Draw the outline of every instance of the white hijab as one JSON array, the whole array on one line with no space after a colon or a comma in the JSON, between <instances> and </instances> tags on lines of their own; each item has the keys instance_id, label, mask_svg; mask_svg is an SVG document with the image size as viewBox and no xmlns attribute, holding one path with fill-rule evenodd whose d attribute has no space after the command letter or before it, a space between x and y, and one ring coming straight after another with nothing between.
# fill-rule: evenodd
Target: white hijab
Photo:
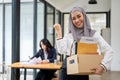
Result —
<instances>
[{"instance_id":1,"label":"white hijab","mask_svg":"<svg viewBox=\"0 0 120 80\"><path fill-rule=\"evenodd\" d=\"M79 41L80 40L82 36L92 37L96 31L91 29L90 23L85 11L81 8L79 7L75 7L71 10L69 18L69 28L68 26L69 30L68 28L70 34L71 32L73 36L73 37L75 41ZM71 15L74 11L78 11L82 13L84 17L84 23L83 28L80 28L80 29L74 26L74 25L72 21Z\"/></svg>"}]
</instances>

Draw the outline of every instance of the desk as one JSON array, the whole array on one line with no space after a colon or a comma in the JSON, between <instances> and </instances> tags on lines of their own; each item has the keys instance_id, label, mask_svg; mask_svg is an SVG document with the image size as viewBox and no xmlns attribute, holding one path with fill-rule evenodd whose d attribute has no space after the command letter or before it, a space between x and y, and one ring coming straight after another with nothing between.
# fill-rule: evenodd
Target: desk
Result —
<instances>
[{"instance_id":1,"label":"desk","mask_svg":"<svg viewBox=\"0 0 120 80\"><path fill-rule=\"evenodd\" d=\"M10 65L11 68L20 68L18 69L23 68L24 70L24 80L26 80L26 69L48 69L55 70L59 70L61 66L61 62L58 64L51 63L43 64L29 64L25 63L27 64L19 62L16 62Z\"/></svg>"}]
</instances>

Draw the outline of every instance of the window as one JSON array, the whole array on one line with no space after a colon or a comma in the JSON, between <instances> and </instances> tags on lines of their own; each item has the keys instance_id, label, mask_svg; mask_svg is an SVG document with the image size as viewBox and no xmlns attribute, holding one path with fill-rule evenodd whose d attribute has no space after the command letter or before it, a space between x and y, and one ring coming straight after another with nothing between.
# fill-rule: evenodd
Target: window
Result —
<instances>
[{"instance_id":1,"label":"window","mask_svg":"<svg viewBox=\"0 0 120 80\"><path fill-rule=\"evenodd\" d=\"M3 22L2 17L3 19L2 14L3 16L2 11L3 13L2 9L2 5L0 5L0 13L1 11L0 16L0 64L4 63L2 62L3 58L3 47L2 49L3 45L2 43L3 41L3 35L2 37L3 33L2 35L3 31L3 27L2 29L3 25ZM0 66L0 72L2 72L2 66Z\"/></svg>"},{"instance_id":2,"label":"window","mask_svg":"<svg viewBox=\"0 0 120 80\"><path fill-rule=\"evenodd\" d=\"M39 44L40 41L43 37L44 39L44 4L42 3L38 3L38 7L37 20L37 50L39 50L40 49Z\"/></svg>"},{"instance_id":3,"label":"window","mask_svg":"<svg viewBox=\"0 0 120 80\"><path fill-rule=\"evenodd\" d=\"M21 11L20 15L21 13L20 17L21 16L20 20L21 18L20 23L21 21L20 26L20 61L27 60L29 59L28 56L33 56L33 4L31 3L22 3L21 6Z\"/></svg>"},{"instance_id":4,"label":"window","mask_svg":"<svg viewBox=\"0 0 120 80\"><path fill-rule=\"evenodd\" d=\"M5 60L6 64L11 64L11 58L12 60L11 55L12 55L11 51L12 53L12 47L11 49L12 45L12 15L11 17L12 13L11 15L12 11L12 7L11 4L5 4Z\"/></svg>"},{"instance_id":5,"label":"window","mask_svg":"<svg viewBox=\"0 0 120 80\"><path fill-rule=\"evenodd\" d=\"M89 18L91 24L91 28L96 30L97 31L101 34L101 30L105 28L106 28L106 14L104 13L100 13L96 14L87 14L87 15Z\"/></svg>"},{"instance_id":6,"label":"window","mask_svg":"<svg viewBox=\"0 0 120 80\"><path fill-rule=\"evenodd\" d=\"M68 33L68 24L69 18L69 14L64 14L64 34Z\"/></svg>"},{"instance_id":7,"label":"window","mask_svg":"<svg viewBox=\"0 0 120 80\"><path fill-rule=\"evenodd\" d=\"M47 6L47 31L46 29L47 33L47 38L51 43L52 45L53 43L53 28L54 16L54 11L53 7L52 7L48 5Z\"/></svg>"}]
</instances>

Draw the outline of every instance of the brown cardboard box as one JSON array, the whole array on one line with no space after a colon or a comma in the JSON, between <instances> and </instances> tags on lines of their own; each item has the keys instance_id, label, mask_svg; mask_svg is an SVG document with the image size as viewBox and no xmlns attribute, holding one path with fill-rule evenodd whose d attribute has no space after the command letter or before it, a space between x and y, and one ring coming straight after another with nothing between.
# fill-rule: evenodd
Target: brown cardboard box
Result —
<instances>
[{"instance_id":1,"label":"brown cardboard box","mask_svg":"<svg viewBox=\"0 0 120 80\"><path fill-rule=\"evenodd\" d=\"M98 54L97 50L98 46L97 48L97 43L88 43L78 42L77 47L77 54Z\"/></svg>"},{"instance_id":2,"label":"brown cardboard box","mask_svg":"<svg viewBox=\"0 0 120 80\"><path fill-rule=\"evenodd\" d=\"M71 75L86 75L93 74L93 71L91 70L90 69L99 65L101 61L101 59L104 57L101 55L73 55L75 56L68 57L67 60L67 74L69 75L73 74Z\"/></svg>"}]
</instances>

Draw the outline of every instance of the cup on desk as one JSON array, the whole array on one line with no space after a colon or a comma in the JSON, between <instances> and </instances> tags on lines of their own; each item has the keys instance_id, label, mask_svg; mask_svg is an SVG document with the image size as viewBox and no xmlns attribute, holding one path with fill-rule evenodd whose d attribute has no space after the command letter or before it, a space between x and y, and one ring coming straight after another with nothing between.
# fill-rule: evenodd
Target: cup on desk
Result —
<instances>
[{"instance_id":1,"label":"cup on desk","mask_svg":"<svg viewBox=\"0 0 120 80\"><path fill-rule=\"evenodd\" d=\"M54 61L54 64L58 64L58 60L56 58Z\"/></svg>"}]
</instances>

